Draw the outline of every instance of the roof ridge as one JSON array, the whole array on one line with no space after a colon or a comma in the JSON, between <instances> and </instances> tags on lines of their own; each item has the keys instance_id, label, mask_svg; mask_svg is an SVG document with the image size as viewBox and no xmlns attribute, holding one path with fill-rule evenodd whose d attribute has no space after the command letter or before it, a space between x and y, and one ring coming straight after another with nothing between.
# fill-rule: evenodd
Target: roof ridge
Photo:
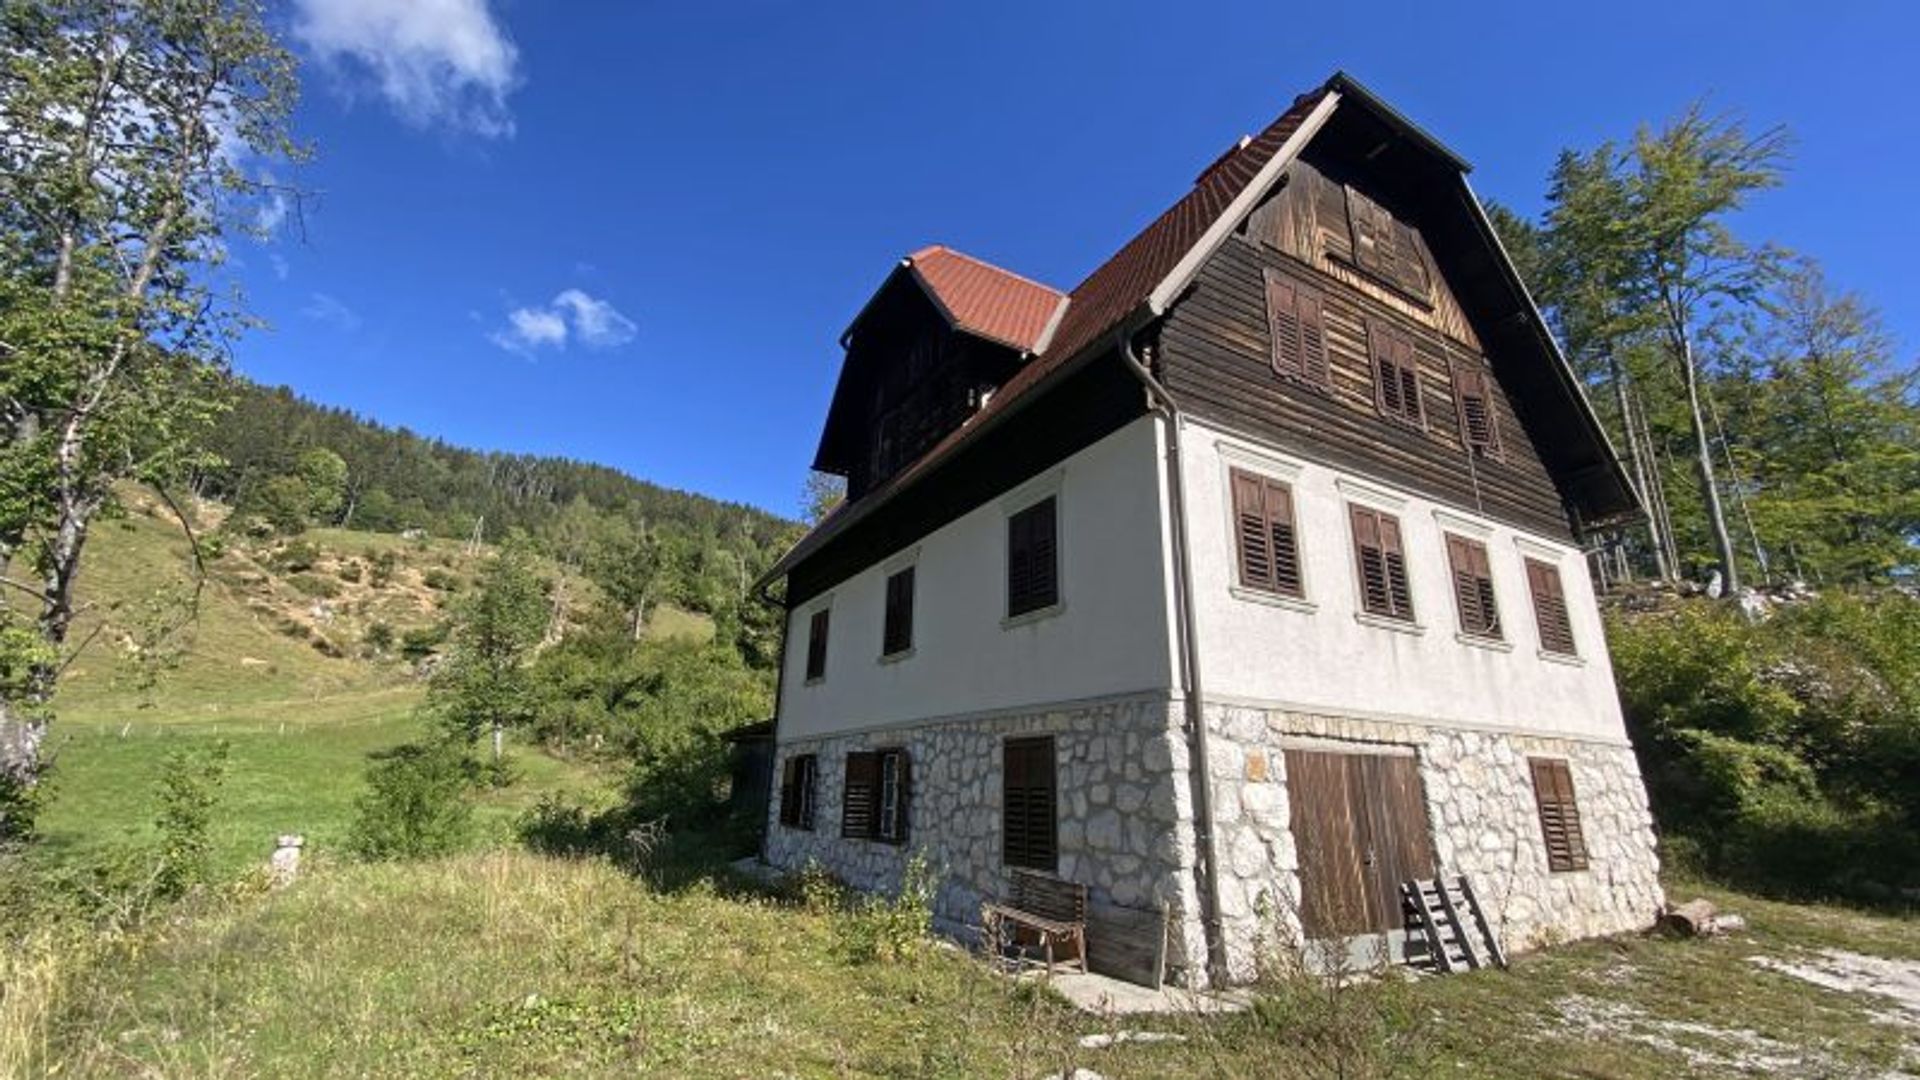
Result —
<instances>
[{"instance_id":1,"label":"roof ridge","mask_svg":"<svg viewBox=\"0 0 1920 1080\"><path fill-rule=\"evenodd\" d=\"M943 253L966 261L983 268L1051 293L1063 299L1070 294L1066 291L942 243L932 243L924 246L904 257L909 263L933 253Z\"/></svg>"}]
</instances>

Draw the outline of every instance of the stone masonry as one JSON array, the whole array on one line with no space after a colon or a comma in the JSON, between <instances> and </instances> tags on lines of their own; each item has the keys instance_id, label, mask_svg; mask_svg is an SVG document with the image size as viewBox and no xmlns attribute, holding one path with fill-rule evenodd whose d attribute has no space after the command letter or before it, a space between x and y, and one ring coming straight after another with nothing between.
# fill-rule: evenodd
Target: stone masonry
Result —
<instances>
[{"instance_id":1,"label":"stone masonry","mask_svg":"<svg viewBox=\"0 0 1920 1080\"><path fill-rule=\"evenodd\" d=\"M1626 744L1216 704L1207 705L1222 924L1232 978L1252 978L1259 950L1276 941L1297 940L1298 859L1291 833L1284 749L1410 748L1419 763L1435 856L1443 874L1468 874L1508 950L1519 952L1564 940L1641 928L1652 921L1662 900L1650 816L1636 758ZM815 828L809 832L779 825L777 797L770 807L765 857L776 867L795 872L812 862L862 891L892 894L912 853L924 854L940 879L934 914L941 931L966 938L977 928L981 902L1006 893L1007 869L1001 865L1001 741L1008 736L1054 734L1059 792L1059 875L1089 885L1091 904L1150 910L1165 905L1172 930L1167 959L1170 979L1198 984L1206 948L1200 923L1188 752L1179 700L1148 696L1072 704L1044 710L976 715L780 744L774 776L794 753L819 755ZM903 746L913 762L909 843L901 845L840 837L841 794L848 751ZM1589 870L1549 872L1527 765L1528 756L1564 757L1571 765L1589 853Z\"/></svg>"}]
</instances>

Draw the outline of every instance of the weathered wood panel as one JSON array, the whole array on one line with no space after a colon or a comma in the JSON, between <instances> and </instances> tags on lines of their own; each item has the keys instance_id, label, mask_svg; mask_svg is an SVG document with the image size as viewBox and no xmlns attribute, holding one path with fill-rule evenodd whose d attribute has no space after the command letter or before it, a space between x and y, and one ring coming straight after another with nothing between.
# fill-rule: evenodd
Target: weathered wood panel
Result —
<instances>
[{"instance_id":1,"label":"weathered wood panel","mask_svg":"<svg viewBox=\"0 0 1920 1080\"><path fill-rule=\"evenodd\" d=\"M1415 758L1409 755L1288 749L1286 759L1292 826L1299 855L1302 929L1309 940L1399 930L1404 925L1398 884L1407 880L1432 877L1436 873L1429 824Z\"/></svg>"},{"instance_id":2,"label":"weathered wood panel","mask_svg":"<svg viewBox=\"0 0 1920 1080\"><path fill-rule=\"evenodd\" d=\"M1265 244L1230 238L1200 272L1192 289L1172 308L1161 330L1161 368L1169 390L1199 418L1215 421L1336 466L1367 472L1443 502L1473 509L1534 532L1566 539L1572 535L1561 497L1497 381L1492 382L1489 404L1503 435L1499 457L1472 454L1465 443L1451 384L1455 362L1484 363L1484 358L1461 341L1412 320L1372 295ZM1271 266L1321 287L1331 380L1330 393L1283 380L1272 373L1263 274ZM1381 416L1375 403L1366 325L1370 317L1391 320L1414 338L1425 427L1422 432Z\"/></svg>"}]
</instances>

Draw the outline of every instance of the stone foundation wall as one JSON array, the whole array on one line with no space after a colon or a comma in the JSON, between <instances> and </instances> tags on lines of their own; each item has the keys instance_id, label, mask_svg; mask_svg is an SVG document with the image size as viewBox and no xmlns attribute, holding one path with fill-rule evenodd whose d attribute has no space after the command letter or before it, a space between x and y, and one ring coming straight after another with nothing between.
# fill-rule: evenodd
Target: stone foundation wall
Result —
<instances>
[{"instance_id":1,"label":"stone foundation wall","mask_svg":"<svg viewBox=\"0 0 1920 1080\"><path fill-rule=\"evenodd\" d=\"M1257 949L1275 940L1298 940L1298 857L1291 833L1284 749L1302 739L1325 740L1316 749L1410 747L1418 760L1436 859L1443 874L1467 874L1508 950L1517 953L1563 940L1641 928L1652 922L1662 901L1651 816L1636 758L1627 745L1223 705L1208 705L1209 753L1220 866L1221 913L1234 978L1251 977ZM1549 871L1528 765L1530 755L1569 760L1589 856L1588 870L1556 873Z\"/></svg>"},{"instance_id":2,"label":"stone foundation wall","mask_svg":"<svg viewBox=\"0 0 1920 1080\"><path fill-rule=\"evenodd\" d=\"M916 851L928 858L941 882L935 901L935 917L943 932L968 937L978 927L981 902L1006 894L1008 874L1001 860L1001 743L1007 736L1054 735L1058 786L1059 876L1089 885L1089 904L1151 910L1166 904L1177 930L1169 947L1169 969L1179 973L1205 954L1198 937L1190 789L1177 703L1158 696L1080 703L1045 709L955 718L918 725L780 743L776 750L774 798L769 810L765 856L775 867L797 871L812 861L858 889L885 894L896 892L908 858ZM900 845L840 837L841 805L847 752L904 746L912 764L908 843ZM815 826L810 832L780 825L778 783L790 755L818 754L818 781Z\"/></svg>"}]
</instances>

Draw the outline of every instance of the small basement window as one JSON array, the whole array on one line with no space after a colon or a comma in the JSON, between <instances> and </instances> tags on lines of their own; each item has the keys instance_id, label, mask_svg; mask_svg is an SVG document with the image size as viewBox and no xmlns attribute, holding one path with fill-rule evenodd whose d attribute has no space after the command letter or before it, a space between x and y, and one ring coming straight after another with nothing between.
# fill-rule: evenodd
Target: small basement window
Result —
<instances>
[{"instance_id":1,"label":"small basement window","mask_svg":"<svg viewBox=\"0 0 1920 1080\"><path fill-rule=\"evenodd\" d=\"M1551 872L1568 872L1588 869L1589 862L1569 764L1564 759L1530 758L1529 763L1549 866Z\"/></svg>"},{"instance_id":2,"label":"small basement window","mask_svg":"<svg viewBox=\"0 0 1920 1080\"><path fill-rule=\"evenodd\" d=\"M779 821L784 826L810 831L814 829L815 811L817 796L817 757L812 754L800 754L786 759L783 771Z\"/></svg>"}]
</instances>

